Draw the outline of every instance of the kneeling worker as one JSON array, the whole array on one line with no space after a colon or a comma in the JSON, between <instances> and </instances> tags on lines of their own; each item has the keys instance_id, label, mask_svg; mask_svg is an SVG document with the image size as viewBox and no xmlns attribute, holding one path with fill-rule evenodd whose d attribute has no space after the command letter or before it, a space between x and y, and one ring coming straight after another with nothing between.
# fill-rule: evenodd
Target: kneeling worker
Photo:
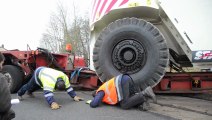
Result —
<instances>
[{"instance_id":1,"label":"kneeling worker","mask_svg":"<svg viewBox=\"0 0 212 120\"><path fill-rule=\"evenodd\" d=\"M33 96L33 92L38 89L41 88L43 89L46 100L53 110L54 109L59 109L60 107L60 106L55 100L53 97L54 96L53 91L56 89L62 91L62 90L66 90L69 95L76 101L80 101L83 100L82 98L78 97L73 89L70 85L69 79L66 74L63 73L63 72L50 68L44 67L40 67L36 69L33 76L28 83L23 86L18 92L18 97L21 101L22 99L22 95L24 95L26 91L29 96Z\"/></svg>"},{"instance_id":2,"label":"kneeling worker","mask_svg":"<svg viewBox=\"0 0 212 120\"><path fill-rule=\"evenodd\" d=\"M125 74L126 75L120 75L111 79L103 84L99 88L96 92L95 96L93 100L89 100L85 103L90 104L90 107L94 108L100 105L101 102L112 105L120 104L121 108L126 109L128 109L137 106L141 106L142 110L148 110L149 108L149 103L147 102L148 98L154 99L153 100L153 102L156 102L156 97L151 87L148 87L144 90L138 93L136 91L135 86L130 76Z\"/></svg>"}]
</instances>

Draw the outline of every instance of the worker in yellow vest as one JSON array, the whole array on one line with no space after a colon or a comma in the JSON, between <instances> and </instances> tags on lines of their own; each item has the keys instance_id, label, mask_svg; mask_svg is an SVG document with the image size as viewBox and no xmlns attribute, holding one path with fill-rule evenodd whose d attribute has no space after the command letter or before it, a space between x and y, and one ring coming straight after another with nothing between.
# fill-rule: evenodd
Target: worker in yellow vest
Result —
<instances>
[{"instance_id":1,"label":"worker in yellow vest","mask_svg":"<svg viewBox=\"0 0 212 120\"><path fill-rule=\"evenodd\" d=\"M125 74L126 75L118 75L118 76L113 78L106 82L102 85L99 88L95 93L94 98L93 100L89 100L85 103L90 104L90 107L94 108L99 106L101 102L112 105L120 104L121 108L126 109L128 109L137 106L143 110L148 110L149 108L148 98L154 99L153 100L153 102L156 102L156 97L151 87L148 87L144 90L140 92L137 91L132 79L131 78L130 76Z\"/></svg>"},{"instance_id":2,"label":"worker in yellow vest","mask_svg":"<svg viewBox=\"0 0 212 120\"><path fill-rule=\"evenodd\" d=\"M41 88L43 89L46 100L52 109L59 109L61 106L55 101L53 91L54 93L55 89L62 91L62 90L66 90L69 95L75 100L73 101L79 101L83 100L82 98L78 97L73 89L70 85L69 79L66 74L63 73L63 72L50 68L44 67L40 67L36 69L33 76L28 83L23 86L18 92L18 98L21 100L23 100L22 96L24 95L26 91L29 96L33 96L33 92L38 89Z\"/></svg>"}]
</instances>

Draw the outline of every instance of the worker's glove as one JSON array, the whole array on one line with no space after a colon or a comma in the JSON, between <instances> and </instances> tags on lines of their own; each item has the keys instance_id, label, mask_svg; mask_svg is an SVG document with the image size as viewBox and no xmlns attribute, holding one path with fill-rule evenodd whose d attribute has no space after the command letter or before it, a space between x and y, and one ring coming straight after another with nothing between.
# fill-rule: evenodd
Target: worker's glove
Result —
<instances>
[{"instance_id":1,"label":"worker's glove","mask_svg":"<svg viewBox=\"0 0 212 120\"><path fill-rule=\"evenodd\" d=\"M93 100L88 100L87 99L86 104L90 104L92 101Z\"/></svg>"},{"instance_id":2,"label":"worker's glove","mask_svg":"<svg viewBox=\"0 0 212 120\"><path fill-rule=\"evenodd\" d=\"M73 98L75 99L73 100L78 102L79 101L83 101L84 99L77 96L76 96Z\"/></svg>"},{"instance_id":3,"label":"worker's glove","mask_svg":"<svg viewBox=\"0 0 212 120\"><path fill-rule=\"evenodd\" d=\"M53 102L51 105L51 109L54 110L58 109L62 106L58 104L59 103Z\"/></svg>"}]
</instances>

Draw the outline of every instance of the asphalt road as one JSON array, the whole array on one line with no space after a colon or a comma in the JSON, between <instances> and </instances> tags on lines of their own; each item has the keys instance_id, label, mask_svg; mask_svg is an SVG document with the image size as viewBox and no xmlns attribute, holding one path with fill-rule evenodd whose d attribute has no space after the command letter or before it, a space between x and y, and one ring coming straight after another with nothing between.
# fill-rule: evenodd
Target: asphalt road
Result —
<instances>
[{"instance_id":1,"label":"asphalt road","mask_svg":"<svg viewBox=\"0 0 212 120\"><path fill-rule=\"evenodd\" d=\"M76 102L71 98L70 98L68 94L64 92L56 92L54 95L57 102L62 105L62 108L58 110L51 110L44 98L42 92L35 92L35 98L31 98L26 95L24 96L24 100L22 101L18 104L13 105L12 108L15 112L17 117L13 120L171 120L175 119L168 116L166 116L151 112L147 112L141 111L136 108L135 108L128 110L123 110L117 106L101 105L100 107L96 108L90 108L90 106L86 104L85 105L85 101ZM92 99L91 92L83 91L77 91L78 96L83 97L85 100ZM16 98L16 94L12 94L12 98Z\"/></svg>"}]
</instances>

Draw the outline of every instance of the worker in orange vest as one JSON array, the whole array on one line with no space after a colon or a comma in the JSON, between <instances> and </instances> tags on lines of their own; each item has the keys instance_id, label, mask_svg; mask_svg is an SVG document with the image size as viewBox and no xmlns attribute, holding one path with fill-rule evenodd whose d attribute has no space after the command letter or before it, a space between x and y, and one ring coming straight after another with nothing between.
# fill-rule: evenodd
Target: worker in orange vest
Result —
<instances>
[{"instance_id":1,"label":"worker in orange vest","mask_svg":"<svg viewBox=\"0 0 212 120\"><path fill-rule=\"evenodd\" d=\"M137 106L143 110L145 110L143 111L149 110L150 107L148 101L147 102L148 98L154 99L153 100L153 102L156 102L156 97L151 87L148 87L144 90L140 92L137 91L132 79L129 75L125 74L123 75L118 75L118 76L113 78L106 82L102 85L99 88L95 93L94 98L93 100L89 100L85 103L90 104L90 107L94 108L99 106L101 102L112 105L120 104L121 108L126 109L128 109Z\"/></svg>"}]
</instances>

